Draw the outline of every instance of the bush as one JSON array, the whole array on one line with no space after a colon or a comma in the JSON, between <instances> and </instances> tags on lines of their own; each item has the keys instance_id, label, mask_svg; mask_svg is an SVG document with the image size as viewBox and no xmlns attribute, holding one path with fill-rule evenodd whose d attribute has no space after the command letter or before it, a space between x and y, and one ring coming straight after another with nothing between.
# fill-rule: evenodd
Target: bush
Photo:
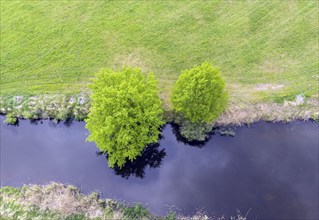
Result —
<instances>
[{"instance_id":1,"label":"bush","mask_svg":"<svg viewBox=\"0 0 319 220\"><path fill-rule=\"evenodd\" d=\"M206 140L208 135L207 134L212 131L212 125L205 123L197 122L193 122L186 120L180 124L180 133L182 136L183 137L187 139L187 141L204 141Z\"/></svg>"},{"instance_id":2,"label":"bush","mask_svg":"<svg viewBox=\"0 0 319 220\"><path fill-rule=\"evenodd\" d=\"M163 220L176 220L177 218L176 213L171 211L170 211L167 216L164 217Z\"/></svg>"},{"instance_id":3,"label":"bush","mask_svg":"<svg viewBox=\"0 0 319 220\"><path fill-rule=\"evenodd\" d=\"M201 122L209 123L215 120L226 107L227 103L228 95L225 90L225 83L220 74L218 69L214 68L212 64L206 62L199 66L196 66L188 70L184 70L180 75L178 80L173 87L172 96L172 102L174 111L182 114L185 118L193 123L203 123Z\"/></svg>"},{"instance_id":4,"label":"bush","mask_svg":"<svg viewBox=\"0 0 319 220\"><path fill-rule=\"evenodd\" d=\"M91 99L92 103L89 112L86 127L90 133L88 140L95 142L100 150L108 154L109 166L112 167L117 166L122 167L127 159L132 160L139 156L146 145L153 143L158 141L158 137L160 133L160 128L164 123L162 119L163 111L161 107L161 102L158 96L158 92L157 83L153 74L148 74L146 78L139 68L131 68L127 67L117 72L110 70L103 70L97 74L97 77L90 86L92 90Z\"/></svg>"},{"instance_id":5,"label":"bush","mask_svg":"<svg viewBox=\"0 0 319 220\"><path fill-rule=\"evenodd\" d=\"M22 115L24 119L32 119L33 116L31 112L26 110L24 111L23 111Z\"/></svg>"},{"instance_id":6,"label":"bush","mask_svg":"<svg viewBox=\"0 0 319 220\"><path fill-rule=\"evenodd\" d=\"M140 205L141 204L138 204L133 207L127 207L123 210L124 214L124 219L132 220L137 219L142 219L148 217L150 214L148 210Z\"/></svg>"},{"instance_id":7,"label":"bush","mask_svg":"<svg viewBox=\"0 0 319 220\"><path fill-rule=\"evenodd\" d=\"M14 117L14 115L10 113L6 115L6 120L5 118L4 123L6 123L14 125L17 123L17 119L15 115Z\"/></svg>"},{"instance_id":8,"label":"bush","mask_svg":"<svg viewBox=\"0 0 319 220\"><path fill-rule=\"evenodd\" d=\"M38 119L42 117L43 112L41 108L39 107L41 106L36 106L36 110L35 110L33 115L33 119Z\"/></svg>"},{"instance_id":9,"label":"bush","mask_svg":"<svg viewBox=\"0 0 319 220\"><path fill-rule=\"evenodd\" d=\"M67 109L63 108L64 109L58 109L58 112L56 116L56 119L60 121L64 121L68 119L69 117L69 111Z\"/></svg>"}]
</instances>

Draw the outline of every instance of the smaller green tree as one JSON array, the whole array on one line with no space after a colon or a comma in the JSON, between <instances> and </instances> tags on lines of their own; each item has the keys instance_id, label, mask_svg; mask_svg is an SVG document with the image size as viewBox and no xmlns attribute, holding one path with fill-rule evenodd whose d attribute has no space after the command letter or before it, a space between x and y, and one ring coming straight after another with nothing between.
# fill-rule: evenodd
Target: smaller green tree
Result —
<instances>
[{"instance_id":1,"label":"smaller green tree","mask_svg":"<svg viewBox=\"0 0 319 220\"><path fill-rule=\"evenodd\" d=\"M172 91L172 97L171 99L175 112L180 113L187 119L193 123L203 123L201 122L209 123L215 120L226 107L228 98L228 94L225 90L225 83L220 74L218 69L208 62L205 62L199 66L196 66L188 70L184 70L179 77L178 81L175 84Z\"/></svg>"},{"instance_id":2,"label":"smaller green tree","mask_svg":"<svg viewBox=\"0 0 319 220\"><path fill-rule=\"evenodd\" d=\"M157 82L153 74L149 74L145 77L139 68L131 68L127 67L117 72L109 69L103 70L97 74L97 77L90 86L92 90L91 99L91 105L86 123L86 128L91 132L87 140L95 142L98 148L102 151L108 154L109 167L116 165L122 167L125 163L127 159L132 160L139 156L144 148L149 144L157 142L160 132L160 128L164 123L161 116L163 112L160 99L158 96Z\"/></svg>"}]
</instances>

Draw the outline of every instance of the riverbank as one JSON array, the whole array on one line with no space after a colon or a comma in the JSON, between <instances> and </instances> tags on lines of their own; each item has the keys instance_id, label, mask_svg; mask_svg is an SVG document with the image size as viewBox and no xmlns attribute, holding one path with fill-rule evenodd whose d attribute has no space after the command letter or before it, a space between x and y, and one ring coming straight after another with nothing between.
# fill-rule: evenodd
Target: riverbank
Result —
<instances>
[{"instance_id":1,"label":"riverbank","mask_svg":"<svg viewBox=\"0 0 319 220\"><path fill-rule=\"evenodd\" d=\"M216 122L216 125L223 126L234 125L239 126L245 124L250 124L258 121L263 120L271 122L289 122L295 120L304 120L304 121L312 119L313 120L318 121L319 117L319 100L313 98L305 99L300 96L296 96L295 100L289 101L286 100L281 103L273 103L269 102L259 103L254 103L236 102L230 103L229 107L219 118Z\"/></svg>"},{"instance_id":2,"label":"riverbank","mask_svg":"<svg viewBox=\"0 0 319 220\"><path fill-rule=\"evenodd\" d=\"M52 95L26 96L10 96L0 97L0 113L5 114L9 117L14 118L19 118L35 120L40 119L47 119L66 120L70 118L81 121L85 119L88 113L90 105L90 100L88 94L81 93L76 95L62 95L58 94Z\"/></svg>"},{"instance_id":3,"label":"riverbank","mask_svg":"<svg viewBox=\"0 0 319 220\"><path fill-rule=\"evenodd\" d=\"M252 103L236 101L230 101L227 109L213 124L197 123L192 123L176 115L168 108L164 109L164 119L166 123L175 123L179 135L187 142L198 141L204 141L208 139L211 132L230 127L235 127L253 123L262 120L272 122L289 122L295 120L319 120L319 100L312 98L306 98L297 94L295 100L290 101L284 100L283 103L272 103L268 102L262 103ZM0 97L0 114L6 114L6 122L10 124L16 124L19 118L24 119L36 120L41 119L53 119L57 121L65 121L71 119L82 121L87 118L91 102L88 93L83 93L75 95L52 95L30 96L16 96ZM231 131L232 135L235 132Z\"/></svg>"},{"instance_id":4,"label":"riverbank","mask_svg":"<svg viewBox=\"0 0 319 220\"><path fill-rule=\"evenodd\" d=\"M297 95L293 101L284 100L282 103L268 102L261 103L257 102L255 103L231 100L227 110L219 117L214 126L239 126L245 124L250 124L262 120L273 122L288 122L294 120L307 120L312 119L318 121L319 117L319 100L315 98L307 98ZM0 97L0 114L5 114L10 117L12 117L35 120L38 119L51 119L62 120L73 119L81 121L86 118L90 107L90 101L89 94L85 93L81 93L76 95L59 95L19 96L12 96ZM176 117L170 108L165 108L164 118L166 122L171 122L176 121Z\"/></svg>"},{"instance_id":5,"label":"riverbank","mask_svg":"<svg viewBox=\"0 0 319 220\"><path fill-rule=\"evenodd\" d=\"M110 199L103 199L99 193L95 192L88 195L82 194L80 190L76 187L71 185L65 185L53 182L45 186L35 185L26 185L20 188L8 187L0 188L0 209L1 219L33 219L37 218L44 219L102 219L141 219L172 220L177 219L181 220L192 219L207 219L224 220L228 219L237 220L246 220L246 217L243 217L238 211L237 216L227 218L223 217L220 218L210 217L203 213L199 212L192 216L182 216L172 211L168 214L166 216L160 217L153 214L146 208L140 204L128 205L122 202Z\"/></svg>"}]
</instances>

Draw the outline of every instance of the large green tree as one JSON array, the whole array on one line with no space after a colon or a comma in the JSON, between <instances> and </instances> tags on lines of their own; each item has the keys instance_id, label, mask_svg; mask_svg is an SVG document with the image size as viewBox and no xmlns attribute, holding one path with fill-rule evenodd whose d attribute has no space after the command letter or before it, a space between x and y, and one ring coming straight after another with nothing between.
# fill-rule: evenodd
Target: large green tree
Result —
<instances>
[{"instance_id":1,"label":"large green tree","mask_svg":"<svg viewBox=\"0 0 319 220\"><path fill-rule=\"evenodd\" d=\"M218 69L208 62L204 62L203 64L194 67L188 70L184 70L180 75L178 80L173 87L172 96L171 100L175 111L182 114L185 118L194 123L199 123L203 122L208 123L216 119L225 108L226 108L228 95L225 89L225 83L220 74Z\"/></svg>"},{"instance_id":2,"label":"large green tree","mask_svg":"<svg viewBox=\"0 0 319 220\"><path fill-rule=\"evenodd\" d=\"M157 142L160 131L160 127L164 124L162 117L163 112L160 99L158 95L158 89L157 82L152 72L145 77L139 68L134 68L126 67L117 72L110 69L104 69L99 72L90 87L92 91L91 97L92 103L86 122L86 128L89 130L90 134L87 140L95 143L101 151L107 153L110 167L118 166L122 167L125 163L127 159L134 160L148 144Z\"/></svg>"}]
</instances>

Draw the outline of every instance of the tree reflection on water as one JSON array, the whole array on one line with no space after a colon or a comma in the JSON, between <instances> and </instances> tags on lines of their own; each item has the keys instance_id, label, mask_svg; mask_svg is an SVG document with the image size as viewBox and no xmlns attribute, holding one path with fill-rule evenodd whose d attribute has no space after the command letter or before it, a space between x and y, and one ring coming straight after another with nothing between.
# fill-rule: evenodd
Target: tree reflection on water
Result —
<instances>
[{"instance_id":1,"label":"tree reflection on water","mask_svg":"<svg viewBox=\"0 0 319 220\"><path fill-rule=\"evenodd\" d=\"M159 150L159 143L155 143L150 145L143 149L141 156L137 156L135 160L131 161L127 160L125 164L121 168L117 166L116 165L113 169L115 174L127 179L131 176L134 176L142 179L143 178L145 177L145 170L148 165L151 168L158 168L161 166L163 158L166 156L165 148ZM103 152L99 152L96 154L101 155L105 155ZM106 158L106 160L108 156L106 154Z\"/></svg>"},{"instance_id":2,"label":"tree reflection on water","mask_svg":"<svg viewBox=\"0 0 319 220\"><path fill-rule=\"evenodd\" d=\"M206 135L209 137L203 141L190 141L186 139L186 138L181 135L180 130L180 126L174 123L171 124L172 128L172 131L176 138L177 142L182 143L185 145L189 145L190 146L201 148L207 143L210 138L210 135Z\"/></svg>"}]
</instances>

